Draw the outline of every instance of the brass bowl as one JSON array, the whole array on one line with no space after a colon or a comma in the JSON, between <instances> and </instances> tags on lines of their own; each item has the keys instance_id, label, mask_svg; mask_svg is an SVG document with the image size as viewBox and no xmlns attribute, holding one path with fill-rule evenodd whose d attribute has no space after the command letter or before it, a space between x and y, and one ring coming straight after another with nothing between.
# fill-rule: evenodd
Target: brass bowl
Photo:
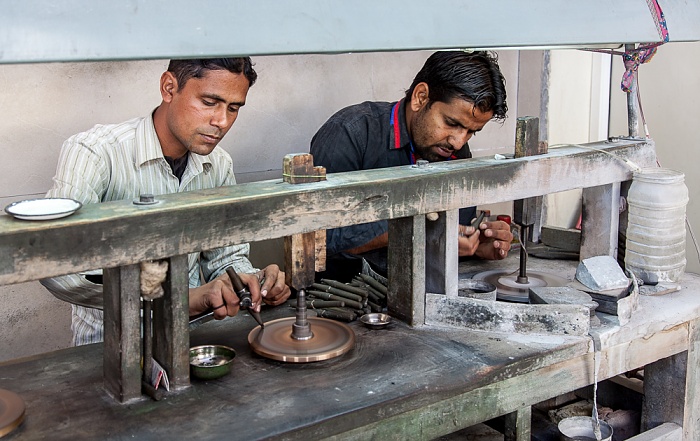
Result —
<instances>
[{"instance_id":1,"label":"brass bowl","mask_svg":"<svg viewBox=\"0 0 700 441\"><path fill-rule=\"evenodd\" d=\"M204 380L212 380L222 377L230 372L232 362L236 355L235 351L229 347L221 345L204 345L190 348L189 352L191 373L197 378Z\"/></svg>"},{"instance_id":2,"label":"brass bowl","mask_svg":"<svg viewBox=\"0 0 700 441\"><path fill-rule=\"evenodd\" d=\"M365 326L371 329L382 329L387 327L392 321L391 317L387 314L381 313L371 313L361 316L360 320Z\"/></svg>"}]
</instances>

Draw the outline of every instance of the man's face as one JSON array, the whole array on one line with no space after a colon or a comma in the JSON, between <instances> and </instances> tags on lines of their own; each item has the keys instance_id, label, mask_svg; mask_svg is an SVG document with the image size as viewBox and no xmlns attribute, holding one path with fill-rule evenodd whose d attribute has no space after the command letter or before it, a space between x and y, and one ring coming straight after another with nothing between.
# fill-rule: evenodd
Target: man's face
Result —
<instances>
[{"instance_id":1,"label":"man's face","mask_svg":"<svg viewBox=\"0 0 700 441\"><path fill-rule=\"evenodd\" d=\"M456 151L461 149L473 135L482 129L493 116L493 112L482 112L465 100L458 98L454 98L449 103L441 102L433 102L429 106L429 100L418 106L418 110L413 113L409 125L409 130L413 143L415 152L418 157L432 162L448 160Z\"/></svg>"},{"instance_id":2,"label":"man's face","mask_svg":"<svg viewBox=\"0 0 700 441\"><path fill-rule=\"evenodd\" d=\"M209 155L228 131L236 119L240 108L244 105L249 87L249 82L243 74L237 74L224 70L210 70L201 78L191 78L186 82L185 86L175 90L168 96L164 96L164 101L168 102L168 110L166 118L167 130L170 135L166 140L171 144L168 148L174 157L178 157L190 151L200 155Z\"/></svg>"}]
</instances>

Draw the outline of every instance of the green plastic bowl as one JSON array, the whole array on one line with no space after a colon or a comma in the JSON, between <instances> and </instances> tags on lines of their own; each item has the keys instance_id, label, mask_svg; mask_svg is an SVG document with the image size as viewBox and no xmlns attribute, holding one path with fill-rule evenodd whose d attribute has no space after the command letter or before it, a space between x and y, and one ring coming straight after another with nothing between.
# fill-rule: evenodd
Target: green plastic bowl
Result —
<instances>
[{"instance_id":1,"label":"green plastic bowl","mask_svg":"<svg viewBox=\"0 0 700 441\"><path fill-rule=\"evenodd\" d=\"M204 380L213 380L224 376L230 373L231 364L236 355L235 351L229 347L221 345L204 345L190 348L189 352L191 373L195 377Z\"/></svg>"}]
</instances>

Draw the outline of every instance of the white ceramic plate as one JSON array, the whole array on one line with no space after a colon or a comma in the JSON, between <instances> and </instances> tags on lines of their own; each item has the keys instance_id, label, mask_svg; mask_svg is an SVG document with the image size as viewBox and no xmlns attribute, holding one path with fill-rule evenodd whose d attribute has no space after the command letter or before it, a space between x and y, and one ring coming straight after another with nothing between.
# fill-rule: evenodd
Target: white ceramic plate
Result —
<instances>
[{"instance_id":1,"label":"white ceramic plate","mask_svg":"<svg viewBox=\"0 0 700 441\"><path fill-rule=\"evenodd\" d=\"M56 219L68 216L74 213L82 207L82 203L72 199L64 198L43 198L41 199L34 199L15 202L5 207L5 212L18 219L29 220L45 220Z\"/></svg>"}]
</instances>

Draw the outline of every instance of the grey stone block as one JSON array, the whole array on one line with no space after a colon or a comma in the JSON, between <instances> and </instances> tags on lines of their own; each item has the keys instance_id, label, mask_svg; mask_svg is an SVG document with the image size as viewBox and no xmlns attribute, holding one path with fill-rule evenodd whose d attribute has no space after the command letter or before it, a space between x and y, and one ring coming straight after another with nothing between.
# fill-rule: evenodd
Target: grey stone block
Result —
<instances>
[{"instance_id":1,"label":"grey stone block","mask_svg":"<svg viewBox=\"0 0 700 441\"><path fill-rule=\"evenodd\" d=\"M610 256L595 256L581 261L576 272L576 279L584 285L592 290L601 291L616 289L623 289L629 286L629 281L615 259Z\"/></svg>"}]
</instances>

